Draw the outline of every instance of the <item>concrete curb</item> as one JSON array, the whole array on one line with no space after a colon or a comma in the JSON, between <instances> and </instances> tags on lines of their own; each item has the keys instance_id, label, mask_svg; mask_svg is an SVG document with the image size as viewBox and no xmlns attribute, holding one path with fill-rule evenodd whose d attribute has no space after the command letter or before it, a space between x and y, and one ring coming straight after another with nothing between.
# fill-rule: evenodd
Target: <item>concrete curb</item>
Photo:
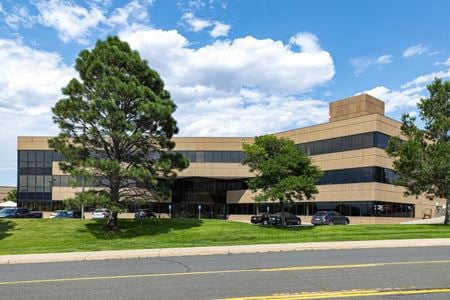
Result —
<instances>
[{"instance_id":1,"label":"concrete curb","mask_svg":"<svg viewBox=\"0 0 450 300\"><path fill-rule=\"evenodd\" d=\"M81 252L57 253L35 254L11 255L0 255L0 265L5 264L47 263L52 262L65 262L82 261L105 260L142 258L174 257L177 256L190 256L236 254L277 252L296 251L329 250L387 248L421 247L442 246L450 246L450 238L436 239L421 239L387 240L355 241L333 242L298 243L278 244L271 244L228 246L199 247L179 248L144 249L134 250L124 250Z\"/></svg>"}]
</instances>

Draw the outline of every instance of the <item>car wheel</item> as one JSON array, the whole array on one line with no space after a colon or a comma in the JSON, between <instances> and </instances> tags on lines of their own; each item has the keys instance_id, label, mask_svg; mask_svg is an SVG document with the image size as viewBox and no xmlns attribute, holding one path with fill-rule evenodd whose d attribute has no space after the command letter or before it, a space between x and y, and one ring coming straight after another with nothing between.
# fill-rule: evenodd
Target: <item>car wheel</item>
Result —
<instances>
[{"instance_id":1,"label":"car wheel","mask_svg":"<svg viewBox=\"0 0 450 300\"><path fill-rule=\"evenodd\" d=\"M348 219L347 219L344 221L344 225L349 225L349 223L350 223Z\"/></svg>"}]
</instances>

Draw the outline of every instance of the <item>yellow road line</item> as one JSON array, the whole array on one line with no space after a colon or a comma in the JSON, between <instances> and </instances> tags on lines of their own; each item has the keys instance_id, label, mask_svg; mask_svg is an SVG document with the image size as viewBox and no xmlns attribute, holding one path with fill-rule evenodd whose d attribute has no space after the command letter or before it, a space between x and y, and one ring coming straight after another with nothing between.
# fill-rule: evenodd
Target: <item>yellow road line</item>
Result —
<instances>
[{"instance_id":1,"label":"yellow road line","mask_svg":"<svg viewBox=\"0 0 450 300\"><path fill-rule=\"evenodd\" d=\"M207 275L233 273L256 272L281 272L300 271L313 270L336 269L367 268L389 266L406 265L429 264L446 264L450 263L450 260L436 260L432 261L424 261L402 262L371 263L361 264L333 265L302 266L292 267L285 267L253 269L214 270L208 271L186 272L164 273L142 274L120 275L85 277L64 278L42 279L31 280L11 281L0 282L0 286L5 285L30 284L33 283L46 283L59 282L80 281L105 280L124 279L147 278L177 276L184 276Z\"/></svg>"},{"instance_id":2,"label":"yellow road line","mask_svg":"<svg viewBox=\"0 0 450 300\"><path fill-rule=\"evenodd\" d=\"M364 290L339 291L327 292L308 292L292 294L276 294L268 296L242 297L238 298L227 298L227 300L294 300L317 299L343 298L360 297L386 296L403 295L427 294L436 293L450 293L450 288L435 288L433 289L425 289L403 290L397 290L393 289L387 290L378 290L374 289Z\"/></svg>"}]
</instances>

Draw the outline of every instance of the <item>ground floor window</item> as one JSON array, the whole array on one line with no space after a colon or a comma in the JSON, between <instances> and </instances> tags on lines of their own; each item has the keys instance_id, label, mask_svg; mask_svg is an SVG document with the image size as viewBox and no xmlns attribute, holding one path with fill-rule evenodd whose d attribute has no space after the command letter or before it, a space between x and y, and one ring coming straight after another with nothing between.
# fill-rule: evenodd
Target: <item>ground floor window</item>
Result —
<instances>
[{"instance_id":1,"label":"ground floor window","mask_svg":"<svg viewBox=\"0 0 450 300\"><path fill-rule=\"evenodd\" d=\"M357 201L353 202L328 202L298 203L285 206L285 210L298 215L313 215L315 212L323 210L329 210L336 211L346 216L395 217L404 217L411 218L415 217L415 205L413 204L396 203L377 201ZM269 203L265 204L260 203L256 204L228 204L228 214L246 214L271 213L280 212L282 207L278 204Z\"/></svg>"}]
</instances>

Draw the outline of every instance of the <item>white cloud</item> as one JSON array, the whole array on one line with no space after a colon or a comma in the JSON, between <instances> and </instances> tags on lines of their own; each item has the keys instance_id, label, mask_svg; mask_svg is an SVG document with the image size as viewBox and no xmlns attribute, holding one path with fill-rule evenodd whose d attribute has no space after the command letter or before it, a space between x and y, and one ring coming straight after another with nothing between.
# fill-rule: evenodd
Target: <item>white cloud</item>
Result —
<instances>
[{"instance_id":1,"label":"white cloud","mask_svg":"<svg viewBox=\"0 0 450 300\"><path fill-rule=\"evenodd\" d=\"M269 39L259 39L249 36L232 40L218 41L197 49L190 48L190 42L175 30L167 31L142 27L124 31L119 35L148 60L150 66L160 73L178 106L176 117L179 122L182 135L250 135L294 128L327 120L327 103L298 96L327 83L333 78L335 73L333 61L329 53L321 49L317 37L309 33L302 33L292 38L289 44ZM294 46L300 47L303 51L293 51Z\"/></svg>"},{"instance_id":2,"label":"white cloud","mask_svg":"<svg viewBox=\"0 0 450 300\"><path fill-rule=\"evenodd\" d=\"M187 25L188 29L192 31L197 32L201 31L213 25L211 21L195 17L193 13L192 12L188 12L183 14L181 20Z\"/></svg>"},{"instance_id":3,"label":"white cloud","mask_svg":"<svg viewBox=\"0 0 450 300\"><path fill-rule=\"evenodd\" d=\"M351 59L350 60L350 64L353 66L355 75L358 76L365 72L368 69L374 67L380 67L380 66L392 63L392 55L388 55L387 54L377 57L359 57Z\"/></svg>"},{"instance_id":4,"label":"white cloud","mask_svg":"<svg viewBox=\"0 0 450 300\"><path fill-rule=\"evenodd\" d=\"M383 56L379 56L376 61L377 64L388 64L392 62L392 55L381 55Z\"/></svg>"},{"instance_id":5,"label":"white cloud","mask_svg":"<svg viewBox=\"0 0 450 300\"><path fill-rule=\"evenodd\" d=\"M7 25L12 28L17 29L21 26L28 28L30 28L40 20L37 16L32 16L29 12L28 8L24 6L14 6L10 12L7 12L2 9L0 9L0 14L1 12L4 16L4 20Z\"/></svg>"},{"instance_id":6,"label":"white cloud","mask_svg":"<svg viewBox=\"0 0 450 300\"><path fill-rule=\"evenodd\" d=\"M426 85L433 81L436 78L450 78L450 68L449 70L436 72L419 76L412 80L400 86L400 89L396 90L392 90L384 86L379 86L363 92L369 94L385 101L386 112L392 112L400 109L404 111L409 108L416 106L421 97L425 96L427 88Z\"/></svg>"},{"instance_id":7,"label":"white cloud","mask_svg":"<svg viewBox=\"0 0 450 300\"><path fill-rule=\"evenodd\" d=\"M419 76L411 81L407 82L407 83L402 85L401 88L403 89L425 84L430 82L436 78L449 78L450 76L450 69L446 71L443 71L435 72L428 74Z\"/></svg>"},{"instance_id":8,"label":"white cloud","mask_svg":"<svg viewBox=\"0 0 450 300\"><path fill-rule=\"evenodd\" d=\"M446 61L442 62L437 62L434 64L438 66L441 65L446 66L450 66L450 56Z\"/></svg>"},{"instance_id":9,"label":"white cloud","mask_svg":"<svg viewBox=\"0 0 450 300\"><path fill-rule=\"evenodd\" d=\"M54 28L58 32L59 36L64 42L68 42L74 40L82 44L86 44L91 29L96 28L100 23L105 21L106 18L101 10L94 6L86 8L66 0L52 0L48 1L41 1L35 4L40 13L41 23L46 26Z\"/></svg>"},{"instance_id":10,"label":"white cloud","mask_svg":"<svg viewBox=\"0 0 450 300\"><path fill-rule=\"evenodd\" d=\"M425 53L428 52L428 48L421 44L417 44L408 48L404 51L402 56L405 58L409 58L413 56L420 55Z\"/></svg>"},{"instance_id":11,"label":"white cloud","mask_svg":"<svg viewBox=\"0 0 450 300\"><path fill-rule=\"evenodd\" d=\"M231 26L227 24L220 22L214 22L214 27L210 32L210 36L214 38L215 38L223 36L227 36L229 31L231 28Z\"/></svg>"},{"instance_id":12,"label":"white cloud","mask_svg":"<svg viewBox=\"0 0 450 300\"><path fill-rule=\"evenodd\" d=\"M406 89L396 90L392 90L384 86L379 86L364 92L382 100L385 102L385 109L387 113L394 111L401 108L412 107L416 106L417 103L422 95L421 92L423 92L426 88L422 86Z\"/></svg>"},{"instance_id":13,"label":"white cloud","mask_svg":"<svg viewBox=\"0 0 450 300\"><path fill-rule=\"evenodd\" d=\"M33 49L13 40L0 39L0 91L0 129L0 140L2 140L2 154L0 158L0 174L16 161L16 138L20 135L47 135L57 133L52 121L50 109L60 97L60 89L67 84L70 79L76 75L74 69L62 63L62 59L58 54Z\"/></svg>"},{"instance_id":14,"label":"white cloud","mask_svg":"<svg viewBox=\"0 0 450 300\"><path fill-rule=\"evenodd\" d=\"M124 6L115 9L112 13L107 22L113 25L129 26L134 23L145 22L149 20L149 16L148 12L147 7L152 5L154 1L145 1L133 0Z\"/></svg>"},{"instance_id":15,"label":"white cloud","mask_svg":"<svg viewBox=\"0 0 450 300\"><path fill-rule=\"evenodd\" d=\"M207 28L212 28L209 32L211 37L215 38L223 36L227 36L231 26L222 22L217 21L213 21L197 17L191 12L187 12L182 15L181 22L190 30L194 32L199 32L204 30Z\"/></svg>"}]
</instances>

